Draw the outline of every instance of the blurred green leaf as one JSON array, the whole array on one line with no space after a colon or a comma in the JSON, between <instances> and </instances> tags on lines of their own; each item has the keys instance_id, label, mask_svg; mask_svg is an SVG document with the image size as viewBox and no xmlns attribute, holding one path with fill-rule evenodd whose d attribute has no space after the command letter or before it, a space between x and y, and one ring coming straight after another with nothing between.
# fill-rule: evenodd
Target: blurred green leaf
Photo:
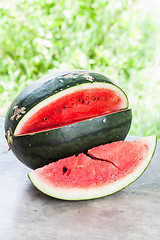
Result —
<instances>
[{"instance_id":1,"label":"blurred green leaf","mask_svg":"<svg viewBox=\"0 0 160 240\"><path fill-rule=\"evenodd\" d=\"M76 0L14 0L1 0L0 5L0 91L0 101L2 108L1 113L5 114L6 108L3 107L8 105L21 90L28 84L42 76L51 72L68 68L71 69L85 69L98 71L118 81L131 100L131 104L134 114L134 120L132 124L131 134L140 135L155 134L160 137L160 131L158 109L159 107L154 96L159 97L159 91L158 87L160 84L158 80L152 81L153 74L150 68L159 63L156 56L159 49L159 39L157 38L159 31L159 22L156 22L154 16L151 11L145 11L145 7L139 7L139 0L114 0L110 1L102 0Z\"/></svg>"}]
</instances>

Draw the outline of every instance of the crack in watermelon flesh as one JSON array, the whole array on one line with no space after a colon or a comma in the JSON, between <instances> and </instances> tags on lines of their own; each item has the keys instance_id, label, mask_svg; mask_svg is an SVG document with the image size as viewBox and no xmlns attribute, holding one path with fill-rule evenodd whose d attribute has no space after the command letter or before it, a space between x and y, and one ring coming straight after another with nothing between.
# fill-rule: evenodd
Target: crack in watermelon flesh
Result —
<instances>
[{"instance_id":1,"label":"crack in watermelon flesh","mask_svg":"<svg viewBox=\"0 0 160 240\"><path fill-rule=\"evenodd\" d=\"M107 162L113 164L113 166L114 166L120 170L118 166L116 166L114 162L112 162L108 159L105 158L107 157L101 158L96 157L96 155L90 154L89 151L86 153L84 154L94 160L106 161Z\"/></svg>"},{"instance_id":2,"label":"crack in watermelon flesh","mask_svg":"<svg viewBox=\"0 0 160 240\"><path fill-rule=\"evenodd\" d=\"M87 89L77 90L74 92L65 95L48 103L48 104L35 111L22 125L18 130L17 128L15 135L20 135L38 132L64 126L70 124L96 117L118 111L125 108L127 104L123 102L123 98L119 93L112 89L102 88L93 88L91 89ZM125 105L125 107L122 106Z\"/></svg>"},{"instance_id":3,"label":"crack in watermelon flesh","mask_svg":"<svg viewBox=\"0 0 160 240\"><path fill-rule=\"evenodd\" d=\"M88 156L82 153L77 156L73 156L66 158L60 160L43 167L35 170L28 175L34 185L41 191L51 196L68 200L75 200L96 198L108 195L120 190L127 186L137 179L144 171L147 167L152 158L156 145L156 137L154 136L140 138L140 139L133 142L120 141L93 148L93 149L88 150Z\"/></svg>"}]
</instances>

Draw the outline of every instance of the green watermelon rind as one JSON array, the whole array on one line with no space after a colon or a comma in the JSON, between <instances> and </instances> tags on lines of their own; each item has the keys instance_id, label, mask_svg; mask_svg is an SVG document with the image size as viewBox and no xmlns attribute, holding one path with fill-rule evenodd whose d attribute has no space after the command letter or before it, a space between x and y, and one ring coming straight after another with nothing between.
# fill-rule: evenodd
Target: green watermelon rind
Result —
<instances>
[{"instance_id":1,"label":"green watermelon rind","mask_svg":"<svg viewBox=\"0 0 160 240\"><path fill-rule=\"evenodd\" d=\"M111 183L106 186L102 187L94 188L82 190L77 188L72 191L72 195L70 189L59 188L60 193L61 194L57 194L58 190L58 188L55 188L55 192L54 193L53 188L49 188L48 185L40 181L41 180L35 176L37 175L33 172L29 173L28 176L31 181L35 187L45 194L55 198L66 200L76 200L74 201L82 200L86 200L104 197L115 193L127 187L138 179L145 171L150 163L153 156L156 148L157 138L156 136L150 136L146 137L143 137L136 141L141 141L148 145L150 150L149 151L148 155L136 169L132 172L123 177L123 179L118 180ZM93 189L94 189L94 195L93 193Z\"/></svg>"},{"instance_id":2,"label":"green watermelon rind","mask_svg":"<svg viewBox=\"0 0 160 240\"><path fill-rule=\"evenodd\" d=\"M121 111L87 120L68 125L61 127L42 132L38 132L34 134L21 135L17 136L13 136L13 142L11 146L13 152L22 163L33 169L41 167L59 159L71 156L82 152L86 152L90 148L114 141L124 140L127 135L129 131L132 119L132 113L131 109Z\"/></svg>"}]
</instances>

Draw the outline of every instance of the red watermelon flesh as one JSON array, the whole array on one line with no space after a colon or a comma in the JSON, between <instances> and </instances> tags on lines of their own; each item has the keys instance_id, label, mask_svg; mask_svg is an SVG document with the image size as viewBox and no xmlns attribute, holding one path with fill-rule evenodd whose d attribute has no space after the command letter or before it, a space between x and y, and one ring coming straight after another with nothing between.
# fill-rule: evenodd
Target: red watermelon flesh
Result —
<instances>
[{"instance_id":1,"label":"red watermelon flesh","mask_svg":"<svg viewBox=\"0 0 160 240\"><path fill-rule=\"evenodd\" d=\"M127 102L124 103L124 98L119 93L114 90L105 88L91 88L87 89L77 90L69 94L65 94L52 100L49 97L47 100L47 104L46 104L34 109L33 113L28 114L28 119L24 118L26 122L22 121L23 124L16 129L15 135L19 135L37 132L47 130L77 122L89 119L95 117L108 114L112 112L115 112L125 108L127 108Z\"/></svg>"},{"instance_id":2,"label":"red watermelon flesh","mask_svg":"<svg viewBox=\"0 0 160 240\"><path fill-rule=\"evenodd\" d=\"M72 200L88 199L100 197L108 195L120 190L127 186L134 181L141 175L148 165L153 155L156 144L156 139L155 135L150 137L145 137L133 142L124 141L120 141L93 148L86 155L82 153L77 156L68 157L38 169L28 175L29 176L34 185L43 192L51 196L63 199Z\"/></svg>"},{"instance_id":3,"label":"red watermelon flesh","mask_svg":"<svg viewBox=\"0 0 160 240\"><path fill-rule=\"evenodd\" d=\"M88 150L88 155L89 155L93 158L104 160L108 161L114 164L117 168L123 172L126 171L130 171L135 168L138 163L142 161L142 160L147 154L149 150L149 147L145 144L140 141L132 142L121 141L117 142L114 142L110 144L104 145L99 146Z\"/></svg>"}]
</instances>

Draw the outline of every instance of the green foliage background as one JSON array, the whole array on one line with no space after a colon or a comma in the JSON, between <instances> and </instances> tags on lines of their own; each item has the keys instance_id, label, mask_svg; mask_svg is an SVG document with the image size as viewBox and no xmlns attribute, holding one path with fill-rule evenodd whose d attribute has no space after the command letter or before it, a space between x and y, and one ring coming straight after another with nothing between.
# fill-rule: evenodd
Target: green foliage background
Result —
<instances>
[{"instance_id":1,"label":"green foliage background","mask_svg":"<svg viewBox=\"0 0 160 240\"><path fill-rule=\"evenodd\" d=\"M152 12L144 10L144 6L140 6L139 1L131 0L114 0L110 1L102 0L30 0L19 0L15 1L11 0L6 1L2 0L0 4L0 100L1 114L5 114L7 107L19 92L27 85L46 74L60 70L69 69L86 69L100 72L117 81L127 94L130 100L130 106L133 110L133 120L130 134L142 136L154 134L160 137L160 111L159 107L160 99L159 95L160 89L160 78L159 67L160 59L157 57L160 52L159 45L159 22Z\"/></svg>"}]
</instances>

